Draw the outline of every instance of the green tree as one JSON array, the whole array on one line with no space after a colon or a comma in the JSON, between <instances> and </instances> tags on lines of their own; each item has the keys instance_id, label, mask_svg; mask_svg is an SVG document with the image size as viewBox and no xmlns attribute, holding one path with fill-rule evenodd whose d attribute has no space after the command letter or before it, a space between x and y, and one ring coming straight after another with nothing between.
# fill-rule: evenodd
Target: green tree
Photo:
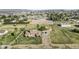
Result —
<instances>
[{"instance_id":1,"label":"green tree","mask_svg":"<svg viewBox=\"0 0 79 59\"><path fill-rule=\"evenodd\" d=\"M37 30L42 31L46 30L46 27L42 25L41 27L38 23L37 25Z\"/></svg>"},{"instance_id":2,"label":"green tree","mask_svg":"<svg viewBox=\"0 0 79 59\"><path fill-rule=\"evenodd\" d=\"M1 19L5 19L6 17L7 16L3 15L2 14Z\"/></svg>"}]
</instances>

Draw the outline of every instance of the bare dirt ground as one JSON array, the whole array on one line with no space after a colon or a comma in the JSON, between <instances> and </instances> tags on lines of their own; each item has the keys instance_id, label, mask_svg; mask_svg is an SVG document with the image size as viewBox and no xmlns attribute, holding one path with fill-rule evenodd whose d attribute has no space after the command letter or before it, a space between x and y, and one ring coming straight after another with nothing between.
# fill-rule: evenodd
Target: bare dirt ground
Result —
<instances>
[{"instance_id":1,"label":"bare dirt ground","mask_svg":"<svg viewBox=\"0 0 79 59\"><path fill-rule=\"evenodd\" d=\"M51 29L44 31L42 35L42 43L44 46L44 48L53 48L49 45L51 45L51 42L49 34L50 34L51 30ZM45 34L45 32L46 32L46 33Z\"/></svg>"}]
</instances>

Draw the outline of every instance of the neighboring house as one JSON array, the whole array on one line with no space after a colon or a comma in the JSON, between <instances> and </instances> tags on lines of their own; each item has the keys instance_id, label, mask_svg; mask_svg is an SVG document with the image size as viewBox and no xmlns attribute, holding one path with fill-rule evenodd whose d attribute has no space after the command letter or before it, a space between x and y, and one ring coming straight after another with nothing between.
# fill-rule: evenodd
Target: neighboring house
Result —
<instances>
[{"instance_id":1,"label":"neighboring house","mask_svg":"<svg viewBox=\"0 0 79 59\"><path fill-rule=\"evenodd\" d=\"M70 19L75 22L77 23L75 24L79 24L79 19Z\"/></svg>"},{"instance_id":2,"label":"neighboring house","mask_svg":"<svg viewBox=\"0 0 79 59\"><path fill-rule=\"evenodd\" d=\"M0 36L7 34L9 32L6 30L0 30Z\"/></svg>"},{"instance_id":3,"label":"neighboring house","mask_svg":"<svg viewBox=\"0 0 79 59\"><path fill-rule=\"evenodd\" d=\"M73 25L69 24L61 24L61 27L71 27Z\"/></svg>"}]
</instances>

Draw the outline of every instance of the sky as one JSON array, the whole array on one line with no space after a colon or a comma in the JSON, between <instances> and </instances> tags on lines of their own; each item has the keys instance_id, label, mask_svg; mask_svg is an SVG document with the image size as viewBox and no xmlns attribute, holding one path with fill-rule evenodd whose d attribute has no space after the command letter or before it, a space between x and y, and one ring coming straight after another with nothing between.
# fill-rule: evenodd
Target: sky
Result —
<instances>
[{"instance_id":1,"label":"sky","mask_svg":"<svg viewBox=\"0 0 79 59\"><path fill-rule=\"evenodd\" d=\"M39 9L37 10L46 9L79 9L79 1L77 0L0 0L0 9L32 9L36 10Z\"/></svg>"}]
</instances>

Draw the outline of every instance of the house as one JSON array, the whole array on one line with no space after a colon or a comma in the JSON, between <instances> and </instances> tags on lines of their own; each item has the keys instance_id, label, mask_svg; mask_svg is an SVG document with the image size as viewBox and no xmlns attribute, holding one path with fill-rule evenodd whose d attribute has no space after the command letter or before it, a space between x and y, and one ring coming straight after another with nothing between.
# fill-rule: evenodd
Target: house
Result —
<instances>
[{"instance_id":1,"label":"house","mask_svg":"<svg viewBox=\"0 0 79 59\"><path fill-rule=\"evenodd\" d=\"M41 31L35 30L29 30L31 31L26 31L25 36L28 37L26 36L31 37L41 36Z\"/></svg>"},{"instance_id":2,"label":"house","mask_svg":"<svg viewBox=\"0 0 79 59\"><path fill-rule=\"evenodd\" d=\"M75 24L79 24L79 20L77 19L70 19L75 22L77 23Z\"/></svg>"}]
</instances>

